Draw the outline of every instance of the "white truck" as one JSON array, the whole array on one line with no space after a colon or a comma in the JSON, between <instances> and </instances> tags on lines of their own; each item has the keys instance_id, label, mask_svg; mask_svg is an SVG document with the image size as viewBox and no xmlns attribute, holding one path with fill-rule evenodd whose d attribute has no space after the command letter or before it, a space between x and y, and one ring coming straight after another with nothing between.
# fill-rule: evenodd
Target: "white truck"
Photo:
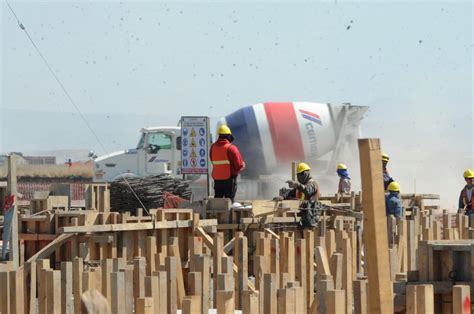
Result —
<instances>
[{"instance_id":1,"label":"white truck","mask_svg":"<svg viewBox=\"0 0 474 314\"><path fill-rule=\"evenodd\" d=\"M351 164L344 156L357 159L357 141L361 119L369 107L355 106L349 104L335 105L320 103L291 102L287 103L262 103L242 108L221 119L218 124L227 124L232 130L237 145L246 163L246 168L241 177L248 182L239 186L240 192L247 197L256 198L269 188L261 187L258 182L265 181L281 185L284 181L277 182L268 178L284 169L288 177L291 161L305 161L314 167L320 178L321 173L335 173L335 164L342 162ZM151 127L141 129L141 135L137 148L115 152L95 159L94 178L95 182L106 182L123 175L143 176L166 173L176 176L181 175L181 150L187 147L182 147L180 127Z\"/></svg>"}]
</instances>

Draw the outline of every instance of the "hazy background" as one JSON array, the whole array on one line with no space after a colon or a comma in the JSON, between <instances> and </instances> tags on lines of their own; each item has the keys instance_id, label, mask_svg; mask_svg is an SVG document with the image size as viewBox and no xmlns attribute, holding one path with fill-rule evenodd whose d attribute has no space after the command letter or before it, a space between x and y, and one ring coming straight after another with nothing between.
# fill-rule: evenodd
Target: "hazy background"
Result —
<instances>
[{"instance_id":1,"label":"hazy background","mask_svg":"<svg viewBox=\"0 0 474 314\"><path fill-rule=\"evenodd\" d=\"M108 151L135 146L141 126L175 125L181 115L208 115L215 119L243 106L265 101L283 101L348 102L371 107L363 123L363 137L381 137L384 151L391 155L390 172L401 183L403 192L441 193L443 206L454 207L463 184L462 171L473 166L473 45L473 2L358 2L324 1L307 3L293 2L198 2L177 3L124 1L95 2L9 1L16 13ZM17 23L3 0L1 6L1 54L0 153L14 151L33 152L63 149L93 149L100 155L104 152L57 84ZM355 182L359 181L359 173L352 173Z\"/></svg>"}]
</instances>

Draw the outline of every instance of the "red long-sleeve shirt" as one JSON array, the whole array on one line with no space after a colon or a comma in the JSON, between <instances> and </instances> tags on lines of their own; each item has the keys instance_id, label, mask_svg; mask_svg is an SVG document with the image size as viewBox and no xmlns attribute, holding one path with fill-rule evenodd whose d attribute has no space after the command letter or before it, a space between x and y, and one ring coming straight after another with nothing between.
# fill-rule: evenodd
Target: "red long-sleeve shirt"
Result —
<instances>
[{"instance_id":1,"label":"red long-sleeve shirt","mask_svg":"<svg viewBox=\"0 0 474 314\"><path fill-rule=\"evenodd\" d=\"M230 145L227 151L229 161L230 161L231 170L231 174L232 176L236 176L243 170L244 166L244 161L236 145ZM210 156L212 161L212 153L213 147L214 145L218 146L222 146L230 142L226 139L219 139L213 144L212 145L210 151Z\"/></svg>"}]
</instances>

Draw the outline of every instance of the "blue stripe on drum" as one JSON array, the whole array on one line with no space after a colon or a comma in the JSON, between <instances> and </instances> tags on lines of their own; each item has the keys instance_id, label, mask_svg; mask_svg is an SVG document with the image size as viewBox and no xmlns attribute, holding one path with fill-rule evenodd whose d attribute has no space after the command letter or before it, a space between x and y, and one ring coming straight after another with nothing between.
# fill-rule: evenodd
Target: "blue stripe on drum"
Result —
<instances>
[{"instance_id":1,"label":"blue stripe on drum","mask_svg":"<svg viewBox=\"0 0 474 314\"><path fill-rule=\"evenodd\" d=\"M266 174L266 169L265 160L263 155L262 144L259 132L258 131L255 113L252 106L247 106L236 111L225 117L227 124L230 128L235 139L234 143L239 149L243 157L246 164L246 168L242 175L251 177L260 174Z\"/></svg>"}]
</instances>

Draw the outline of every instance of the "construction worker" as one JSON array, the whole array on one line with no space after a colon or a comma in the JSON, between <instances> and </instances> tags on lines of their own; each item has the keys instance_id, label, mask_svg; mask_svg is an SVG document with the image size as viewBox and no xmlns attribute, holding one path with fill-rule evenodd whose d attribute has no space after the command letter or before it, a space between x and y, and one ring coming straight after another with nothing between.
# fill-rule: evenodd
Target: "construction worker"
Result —
<instances>
[{"instance_id":1,"label":"construction worker","mask_svg":"<svg viewBox=\"0 0 474 314\"><path fill-rule=\"evenodd\" d=\"M383 153L382 155L383 173L384 186L384 190L387 191L389 184L394 181L393 179L389 174L387 169L387 165L389 161L389 157L387 154Z\"/></svg>"},{"instance_id":2,"label":"construction worker","mask_svg":"<svg viewBox=\"0 0 474 314\"><path fill-rule=\"evenodd\" d=\"M402 218L403 212L403 210L400 198L400 186L396 181L392 181L388 186L388 189L389 193L386 197L385 202L386 200L386 212L387 216L392 215L393 215L398 218Z\"/></svg>"},{"instance_id":3,"label":"construction worker","mask_svg":"<svg viewBox=\"0 0 474 314\"><path fill-rule=\"evenodd\" d=\"M297 181L290 180L286 181L290 189L283 188L280 192L284 199L314 200L318 200L320 195L319 187L316 181L311 177L310 172L311 169L309 165L305 163L300 163L297 167Z\"/></svg>"},{"instance_id":4,"label":"construction worker","mask_svg":"<svg viewBox=\"0 0 474 314\"><path fill-rule=\"evenodd\" d=\"M340 179L339 182L338 189L338 193L341 194L346 194L351 192L351 183L349 175L347 170L347 166L345 164L341 163L337 165L337 173Z\"/></svg>"},{"instance_id":5,"label":"construction worker","mask_svg":"<svg viewBox=\"0 0 474 314\"><path fill-rule=\"evenodd\" d=\"M245 163L237 147L231 143L233 142L234 138L229 127L225 125L221 125L218 130L218 134L219 136L216 142L211 145L210 152L210 159L213 166L212 173L212 177L214 181L214 186L215 198L230 198L233 203L237 189L237 177L240 172L244 170L245 166Z\"/></svg>"},{"instance_id":6,"label":"construction worker","mask_svg":"<svg viewBox=\"0 0 474 314\"><path fill-rule=\"evenodd\" d=\"M459 207L460 211L464 210L464 214L469 215L474 215L474 191L473 187L474 175L474 171L470 169L468 169L464 171L463 176L466 182L465 186L462 190L460 194L459 201Z\"/></svg>"}]
</instances>

